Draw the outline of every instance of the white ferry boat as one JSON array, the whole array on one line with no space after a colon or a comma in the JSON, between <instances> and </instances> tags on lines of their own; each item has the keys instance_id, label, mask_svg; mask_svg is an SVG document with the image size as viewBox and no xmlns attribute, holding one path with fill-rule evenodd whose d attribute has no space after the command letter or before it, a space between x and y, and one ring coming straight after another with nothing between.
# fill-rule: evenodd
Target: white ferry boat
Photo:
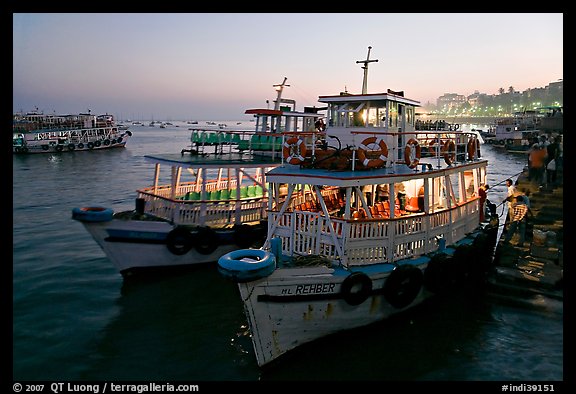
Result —
<instances>
[{"instance_id":1,"label":"white ferry boat","mask_svg":"<svg viewBox=\"0 0 576 394\"><path fill-rule=\"evenodd\" d=\"M123 276L130 275L138 271L213 262L215 264L219 257L232 250L254 246L261 246L266 237L269 197L270 191L264 173L282 163L282 136L278 130L290 131L298 135L311 128L323 116L316 112L303 112L280 107L282 91L287 84L274 85L279 89L275 109L250 109L245 112L254 115L257 121L255 129L248 131L193 129L191 136L192 147L176 153L144 156L147 161L154 164L150 185L138 190L135 210L114 213L109 207L75 207L71 216L83 224Z\"/></svg>"},{"instance_id":2,"label":"white ferry boat","mask_svg":"<svg viewBox=\"0 0 576 394\"><path fill-rule=\"evenodd\" d=\"M86 151L125 147L128 140L132 135L131 131L123 128L116 124L113 115L108 114L100 115L93 115L89 113L82 113L75 115L61 115L45 114L35 111L24 114L13 114L13 153L22 154Z\"/></svg>"},{"instance_id":3,"label":"white ferry boat","mask_svg":"<svg viewBox=\"0 0 576 394\"><path fill-rule=\"evenodd\" d=\"M491 208L488 222L480 222L480 211L484 205L479 196L479 186L486 182L487 161L481 157L477 134L450 130L417 131L415 127L415 109L420 102L404 97L404 93L390 90L380 93L367 93L367 72L370 50L364 62L364 80L362 93L320 96L318 101L327 105L326 143L318 144L315 137L286 132L282 164L266 173L269 195L267 238L260 249L240 249L227 253L218 260L219 272L237 283L248 321L258 366L268 365L292 349L338 331L356 328L381 320L419 304L432 295L451 291L461 284L483 284L494 253L498 223L494 203L486 202Z\"/></svg>"}]
</instances>

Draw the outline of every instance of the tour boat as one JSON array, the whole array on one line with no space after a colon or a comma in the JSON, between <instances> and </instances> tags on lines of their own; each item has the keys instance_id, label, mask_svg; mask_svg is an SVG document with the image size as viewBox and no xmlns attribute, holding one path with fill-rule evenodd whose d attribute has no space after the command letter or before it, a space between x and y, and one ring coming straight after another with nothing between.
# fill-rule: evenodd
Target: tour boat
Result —
<instances>
[{"instance_id":1,"label":"tour boat","mask_svg":"<svg viewBox=\"0 0 576 394\"><path fill-rule=\"evenodd\" d=\"M125 147L128 138L133 135L131 131L116 124L113 115L108 114L100 115L93 115L89 113L82 113L75 115L62 115L44 114L38 111L34 111L24 114L13 114L13 153L21 154L84 151L98 150L121 147Z\"/></svg>"},{"instance_id":2,"label":"tour boat","mask_svg":"<svg viewBox=\"0 0 576 394\"><path fill-rule=\"evenodd\" d=\"M539 126L542 118L538 111L532 110L527 110L514 113L512 117L497 118L493 127L492 134L484 139L490 144L504 148L509 152L518 153L524 153L528 152L535 138L537 139L542 132Z\"/></svg>"},{"instance_id":3,"label":"tour boat","mask_svg":"<svg viewBox=\"0 0 576 394\"><path fill-rule=\"evenodd\" d=\"M498 223L494 204L479 199L479 188L487 179L487 160L482 158L477 134L447 129L418 131L415 127L415 109L420 103L405 97L403 92L388 90L383 93L367 93L367 72L370 48L367 59L359 62L365 64L362 94L343 93L319 97L319 102L327 105L326 139L318 143L317 135L301 135L285 132L286 147L283 151L283 163L267 172L269 206L266 239L260 249L239 249L223 255L218 261L219 273L237 283L248 322L257 364L264 367L290 350L330 334L371 324L420 304L432 295L449 292L461 285L483 284L493 257ZM485 206L491 207L486 221L481 221L480 211Z\"/></svg>"},{"instance_id":4,"label":"tour boat","mask_svg":"<svg viewBox=\"0 0 576 394\"><path fill-rule=\"evenodd\" d=\"M286 100L281 97L286 78L283 83L275 86L278 91L275 109L248 109L245 113L254 115L257 121L255 129L248 131L194 129L191 134L192 147L176 153L145 155L145 160L154 164L150 186L139 189L134 210L115 213L111 208L99 206L75 207L71 216L82 223L123 276L151 268L163 268L213 262L215 264L220 256L235 249L262 245L266 237L269 188L264 176L266 171L282 163L282 131L311 134L315 124L323 115L315 111L300 112L293 108L280 107Z\"/></svg>"}]
</instances>

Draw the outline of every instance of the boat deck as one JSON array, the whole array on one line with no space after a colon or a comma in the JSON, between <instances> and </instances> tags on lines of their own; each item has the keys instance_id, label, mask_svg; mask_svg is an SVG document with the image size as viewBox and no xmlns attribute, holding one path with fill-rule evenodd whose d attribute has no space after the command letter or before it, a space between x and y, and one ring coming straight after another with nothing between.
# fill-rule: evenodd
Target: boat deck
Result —
<instances>
[{"instance_id":1,"label":"boat deck","mask_svg":"<svg viewBox=\"0 0 576 394\"><path fill-rule=\"evenodd\" d=\"M294 177L304 177L312 179L317 178L319 183L327 181L325 180L342 181L342 186L355 183L362 179L387 178L393 177L404 178L413 176L418 177L426 176L424 174L432 174L440 170L445 170L451 168L460 168L464 166L470 166L471 169L487 160L481 159L459 163L454 163L451 167L443 166L439 168L431 164L423 163L412 169L403 163L387 167L358 170L354 171L350 170L346 170L340 171L336 170L332 171L324 169L304 168L294 165L285 165L276 168L267 173L267 177L279 181L283 178L290 179Z\"/></svg>"},{"instance_id":2,"label":"boat deck","mask_svg":"<svg viewBox=\"0 0 576 394\"><path fill-rule=\"evenodd\" d=\"M168 154L146 155L144 156L147 161L166 164L174 166L189 167L198 168L196 167L211 168L233 168L237 167L250 168L254 168L266 166L275 166L281 164L282 159L279 155L276 157L261 155L242 154L238 153L217 154Z\"/></svg>"}]
</instances>

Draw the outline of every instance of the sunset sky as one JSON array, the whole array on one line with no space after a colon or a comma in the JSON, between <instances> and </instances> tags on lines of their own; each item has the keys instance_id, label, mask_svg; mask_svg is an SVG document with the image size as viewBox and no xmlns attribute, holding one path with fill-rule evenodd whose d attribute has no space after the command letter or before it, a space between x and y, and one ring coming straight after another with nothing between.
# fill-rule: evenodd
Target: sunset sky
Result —
<instances>
[{"instance_id":1,"label":"sunset sky","mask_svg":"<svg viewBox=\"0 0 576 394\"><path fill-rule=\"evenodd\" d=\"M296 100L297 109L317 104L318 95L337 94L345 89L352 93L361 93L363 72L357 61L366 59L368 46L372 46L370 58L379 60L369 65L368 92L379 93L388 89L405 91L405 96L425 104L446 93L471 94L475 92L497 94L499 88L513 87L518 91L547 85L563 78L563 13L391 13L325 13L228 13L151 13L141 14L119 13L14 13L13 18L13 112L29 111L37 107L47 113L77 113L91 109L92 113L112 113L123 119L150 120L243 120L246 108L266 108L266 100L273 101L276 96L272 86L288 78L284 97Z\"/></svg>"}]
</instances>

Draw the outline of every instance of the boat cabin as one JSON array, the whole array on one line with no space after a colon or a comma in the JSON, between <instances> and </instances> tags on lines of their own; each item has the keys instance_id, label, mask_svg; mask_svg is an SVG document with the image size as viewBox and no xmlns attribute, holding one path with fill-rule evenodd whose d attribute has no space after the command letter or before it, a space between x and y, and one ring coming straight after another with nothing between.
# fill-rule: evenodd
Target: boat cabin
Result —
<instances>
[{"instance_id":1,"label":"boat cabin","mask_svg":"<svg viewBox=\"0 0 576 394\"><path fill-rule=\"evenodd\" d=\"M271 186L268 241L276 237L282 239L283 255L315 254L340 261L345 265L387 263L437 250L441 238L449 245L459 240L479 225L480 202L477 188L486 181L487 161L480 158L480 146L476 133L445 130L416 131L414 115L418 102L404 97L402 92L389 92L380 94L321 96L319 101L328 104L326 143L319 143L317 135L284 133L285 143L290 147L284 151L284 164L266 173ZM333 138L339 142L338 146L332 143Z\"/></svg>"}]
</instances>

